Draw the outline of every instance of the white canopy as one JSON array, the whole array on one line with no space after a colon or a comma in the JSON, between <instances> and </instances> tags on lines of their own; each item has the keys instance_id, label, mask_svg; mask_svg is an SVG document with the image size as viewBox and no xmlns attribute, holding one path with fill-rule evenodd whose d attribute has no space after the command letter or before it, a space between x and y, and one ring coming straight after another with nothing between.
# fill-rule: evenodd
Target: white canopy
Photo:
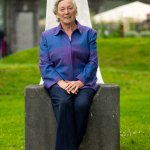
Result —
<instances>
[{"instance_id":1,"label":"white canopy","mask_svg":"<svg viewBox=\"0 0 150 150\"><path fill-rule=\"evenodd\" d=\"M117 22L121 21L123 22L127 20L129 20L133 22L140 22L146 19L147 18L147 14L149 14L150 12L150 5L148 4L143 3L138 1L136 1L134 2L120 6L115 8L98 14L93 17L93 19L95 23L106 22Z\"/></svg>"}]
</instances>

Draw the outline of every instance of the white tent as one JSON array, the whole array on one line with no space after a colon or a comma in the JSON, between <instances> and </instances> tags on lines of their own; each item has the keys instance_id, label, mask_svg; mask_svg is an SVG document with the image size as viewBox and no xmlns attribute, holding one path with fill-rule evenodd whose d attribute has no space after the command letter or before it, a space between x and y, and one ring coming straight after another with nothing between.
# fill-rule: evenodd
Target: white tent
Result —
<instances>
[{"instance_id":1,"label":"white tent","mask_svg":"<svg viewBox=\"0 0 150 150\"><path fill-rule=\"evenodd\" d=\"M98 14L93 17L93 19L95 23L106 22L106 23L111 22L117 22L121 21L124 22L128 20L132 21L133 22L140 22L146 19L147 18L147 14L149 14L150 12L150 5L148 4L143 3L138 1L136 1L134 2L120 6L115 8Z\"/></svg>"}]
</instances>

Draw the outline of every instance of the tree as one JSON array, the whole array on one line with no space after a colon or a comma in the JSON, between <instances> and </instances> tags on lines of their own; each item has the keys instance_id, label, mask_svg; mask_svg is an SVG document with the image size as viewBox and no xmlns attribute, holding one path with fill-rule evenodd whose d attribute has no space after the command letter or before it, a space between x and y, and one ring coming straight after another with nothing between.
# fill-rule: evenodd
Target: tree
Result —
<instances>
[{"instance_id":1,"label":"tree","mask_svg":"<svg viewBox=\"0 0 150 150\"><path fill-rule=\"evenodd\" d=\"M97 13L98 13L101 3L102 4L104 0L88 0L89 7L92 12Z\"/></svg>"}]
</instances>

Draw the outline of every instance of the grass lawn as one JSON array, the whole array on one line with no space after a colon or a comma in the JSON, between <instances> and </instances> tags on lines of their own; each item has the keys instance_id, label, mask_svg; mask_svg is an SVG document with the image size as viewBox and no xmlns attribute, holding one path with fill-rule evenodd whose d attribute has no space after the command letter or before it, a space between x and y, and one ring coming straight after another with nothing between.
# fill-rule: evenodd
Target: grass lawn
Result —
<instances>
[{"instance_id":1,"label":"grass lawn","mask_svg":"<svg viewBox=\"0 0 150 150\"><path fill-rule=\"evenodd\" d=\"M38 49L31 49L33 50L22 51L24 52L19 52L8 57L0 61L0 114L0 150L24 150L24 90L27 85L31 84L35 84L39 83L40 76L37 63L38 63L37 50Z\"/></svg>"},{"instance_id":2,"label":"grass lawn","mask_svg":"<svg viewBox=\"0 0 150 150\"><path fill-rule=\"evenodd\" d=\"M115 39L98 39L98 47L99 61L103 78L106 83L114 83L119 85L121 89L120 100L120 113L121 117L120 119L121 129L120 133L121 137L121 150L150 150L150 60L150 51L149 47L150 39L148 38L137 38L129 39L131 38L121 39L117 38ZM24 90L27 85L31 84L35 84L39 83L40 77L38 66L38 48L35 48L16 53L5 58L0 61L0 129L0 150L24 150Z\"/></svg>"}]
</instances>

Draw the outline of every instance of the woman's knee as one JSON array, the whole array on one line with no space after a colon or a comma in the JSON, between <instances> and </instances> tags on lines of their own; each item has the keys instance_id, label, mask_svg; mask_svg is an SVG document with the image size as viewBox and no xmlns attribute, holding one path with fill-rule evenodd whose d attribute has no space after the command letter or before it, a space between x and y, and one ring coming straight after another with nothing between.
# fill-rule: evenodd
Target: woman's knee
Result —
<instances>
[{"instance_id":1,"label":"woman's knee","mask_svg":"<svg viewBox=\"0 0 150 150\"><path fill-rule=\"evenodd\" d=\"M67 103L71 101L71 95L70 95L63 89L59 87L52 87L49 91L50 96L51 100L54 105L59 105Z\"/></svg>"},{"instance_id":2,"label":"woman's knee","mask_svg":"<svg viewBox=\"0 0 150 150\"><path fill-rule=\"evenodd\" d=\"M74 110L80 112L88 111L91 105L91 101L90 103L89 99L88 99L85 97L84 99L84 97L81 99L76 99L76 102L74 104Z\"/></svg>"},{"instance_id":3,"label":"woman's knee","mask_svg":"<svg viewBox=\"0 0 150 150\"><path fill-rule=\"evenodd\" d=\"M74 100L75 108L77 110L88 110L89 109L93 99L94 93L94 91L93 90L89 90L85 89L81 91L80 91L79 95L76 96Z\"/></svg>"}]
</instances>

